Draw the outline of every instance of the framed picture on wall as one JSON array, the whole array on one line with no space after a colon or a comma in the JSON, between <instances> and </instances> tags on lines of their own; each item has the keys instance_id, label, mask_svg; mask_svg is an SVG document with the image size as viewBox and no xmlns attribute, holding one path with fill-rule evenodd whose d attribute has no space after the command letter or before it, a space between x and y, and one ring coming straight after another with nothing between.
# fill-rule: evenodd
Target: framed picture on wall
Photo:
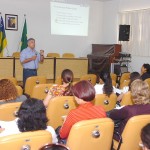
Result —
<instances>
[{"instance_id":1,"label":"framed picture on wall","mask_svg":"<svg viewBox=\"0 0 150 150\"><path fill-rule=\"evenodd\" d=\"M8 30L13 30L17 31L18 29L18 15L9 14L5 14L5 29Z\"/></svg>"}]
</instances>

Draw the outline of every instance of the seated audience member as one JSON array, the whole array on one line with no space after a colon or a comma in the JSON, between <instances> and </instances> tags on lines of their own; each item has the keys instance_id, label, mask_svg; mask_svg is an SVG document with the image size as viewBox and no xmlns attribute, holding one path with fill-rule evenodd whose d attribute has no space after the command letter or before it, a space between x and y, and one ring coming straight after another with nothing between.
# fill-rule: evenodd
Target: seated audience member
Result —
<instances>
[{"instance_id":1,"label":"seated audience member","mask_svg":"<svg viewBox=\"0 0 150 150\"><path fill-rule=\"evenodd\" d=\"M120 101L120 103L125 93L128 93L126 92L130 91L131 85L133 81L137 79L141 79L141 77L139 73L137 72L132 72L130 75L130 81L128 86L125 86L121 92L122 93L118 96L117 101Z\"/></svg>"},{"instance_id":2,"label":"seated audience member","mask_svg":"<svg viewBox=\"0 0 150 150\"><path fill-rule=\"evenodd\" d=\"M8 79L1 79L0 82L0 104L3 104L13 102L21 102L26 100L27 99L25 95L18 96L17 90L14 84Z\"/></svg>"},{"instance_id":3,"label":"seated audience member","mask_svg":"<svg viewBox=\"0 0 150 150\"><path fill-rule=\"evenodd\" d=\"M133 81L131 85L131 94L133 99L134 105L124 106L123 108L119 109L115 109L110 112L109 117L115 121L119 121L118 127L116 129L115 127L114 138L115 140L119 141L119 137L116 133L118 132L121 135L128 120L132 117L138 115L150 114L150 89L148 84L144 81L138 79L134 81Z\"/></svg>"},{"instance_id":4,"label":"seated audience member","mask_svg":"<svg viewBox=\"0 0 150 150\"><path fill-rule=\"evenodd\" d=\"M4 130L0 133L0 137L6 136L8 135L17 134L23 132L33 131L42 130L46 130L50 132L52 136L53 140L53 143L56 143L57 141L56 135L54 129L50 126L48 126L46 125L48 121L46 114L46 109L43 103L43 101L32 98L30 99L28 99L22 103L19 109L18 114L18 118L12 121L0 121L0 125Z\"/></svg>"},{"instance_id":5,"label":"seated audience member","mask_svg":"<svg viewBox=\"0 0 150 150\"><path fill-rule=\"evenodd\" d=\"M50 144L46 145L39 150L68 150L70 149L64 146L65 145L57 144Z\"/></svg>"},{"instance_id":6,"label":"seated audience member","mask_svg":"<svg viewBox=\"0 0 150 150\"><path fill-rule=\"evenodd\" d=\"M143 147L141 148L144 150L150 150L150 123L149 123L144 127L143 128L141 131L141 137L142 143L139 145Z\"/></svg>"},{"instance_id":7,"label":"seated audience member","mask_svg":"<svg viewBox=\"0 0 150 150\"><path fill-rule=\"evenodd\" d=\"M143 81L148 78L150 78L150 65L148 64L143 64L142 68L141 69L141 77Z\"/></svg>"},{"instance_id":8,"label":"seated audience member","mask_svg":"<svg viewBox=\"0 0 150 150\"><path fill-rule=\"evenodd\" d=\"M99 106L96 106L91 103L91 102L95 97L95 90L92 84L88 81L83 80L75 84L72 88L72 92L74 96L76 101L79 105L76 109L71 110L65 120L61 128L59 133L61 138L64 139L66 139L68 136L72 126L76 123L80 121L99 118L104 118L106 117L106 113L103 107Z\"/></svg>"},{"instance_id":9,"label":"seated audience member","mask_svg":"<svg viewBox=\"0 0 150 150\"><path fill-rule=\"evenodd\" d=\"M110 74L111 73L105 72L101 72L99 75L99 84L96 84L94 87L97 95L98 94L107 94L105 95L110 96L111 95L113 91L112 80Z\"/></svg>"},{"instance_id":10,"label":"seated audience member","mask_svg":"<svg viewBox=\"0 0 150 150\"><path fill-rule=\"evenodd\" d=\"M56 85L56 84L52 86L52 89L51 87L46 97L43 102L45 103L43 104L47 107L50 100L55 97L58 96L72 96L71 87L72 87L73 77L73 72L71 70L67 69L63 70L63 71L61 75L62 83L62 85Z\"/></svg>"}]
</instances>

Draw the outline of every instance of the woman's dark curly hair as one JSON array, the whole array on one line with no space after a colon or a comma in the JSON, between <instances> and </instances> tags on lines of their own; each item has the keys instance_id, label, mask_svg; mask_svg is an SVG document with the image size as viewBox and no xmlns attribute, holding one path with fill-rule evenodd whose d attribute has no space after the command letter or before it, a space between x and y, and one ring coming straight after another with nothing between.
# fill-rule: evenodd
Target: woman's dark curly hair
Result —
<instances>
[{"instance_id":1,"label":"woman's dark curly hair","mask_svg":"<svg viewBox=\"0 0 150 150\"><path fill-rule=\"evenodd\" d=\"M100 71L99 77L104 83L103 92L109 97L112 93L113 91L112 80L109 72L106 72L102 71L101 73Z\"/></svg>"},{"instance_id":2,"label":"woman's dark curly hair","mask_svg":"<svg viewBox=\"0 0 150 150\"><path fill-rule=\"evenodd\" d=\"M20 131L21 132L32 131L41 130L45 130L47 127L46 123L47 125L48 120L46 116L46 109L44 105L42 100L38 100L33 98L28 98L27 100L22 103L18 112L18 127Z\"/></svg>"}]
</instances>

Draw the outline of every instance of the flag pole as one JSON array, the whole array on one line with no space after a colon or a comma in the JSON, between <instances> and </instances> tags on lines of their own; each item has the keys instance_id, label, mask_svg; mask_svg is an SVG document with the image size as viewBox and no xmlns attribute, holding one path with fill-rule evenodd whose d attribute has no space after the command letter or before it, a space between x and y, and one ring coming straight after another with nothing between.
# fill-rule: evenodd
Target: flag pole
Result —
<instances>
[{"instance_id":1,"label":"flag pole","mask_svg":"<svg viewBox=\"0 0 150 150\"><path fill-rule=\"evenodd\" d=\"M24 24L26 18L26 14L24 14L24 19L22 27L22 32L20 34L19 42L17 52L18 52L20 47L21 41L22 40L20 40L22 35Z\"/></svg>"},{"instance_id":2,"label":"flag pole","mask_svg":"<svg viewBox=\"0 0 150 150\"><path fill-rule=\"evenodd\" d=\"M8 47L6 46L7 53L7 57L10 57Z\"/></svg>"}]
</instances>

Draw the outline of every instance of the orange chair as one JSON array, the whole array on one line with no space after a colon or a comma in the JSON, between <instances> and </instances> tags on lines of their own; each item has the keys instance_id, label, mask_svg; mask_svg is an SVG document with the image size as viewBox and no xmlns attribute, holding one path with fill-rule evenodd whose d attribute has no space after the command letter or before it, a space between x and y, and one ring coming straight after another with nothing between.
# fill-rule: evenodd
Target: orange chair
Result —
<instances>
[{"instance_id":1,"label":"orange chair","mask_svg":"<svg viewBox=\"0 0 150 150\"><path fill-rule=\"evenodd\" d=\"M35 85L40 84L45 84L46 82L46 77L44 76L34 76L27 78L25 86L25 93L29 95L33 94L32 93L32 91Z\"/></svg>"},{"instance_id":2,"label":"orange chair","mask_svg":"<svg viewBox=\"0 0 150 150\"><path fill-rule=\"evenodd\" d=\"M72 127L67 140L67 144L66 145L72 150L109 150L111 149L112 139L113 135L114 125L113 121L109 118L102 118L100 119L96 119L81 121L73 125L73 127Z\"/></svg>"},{"instance_id":3,"label":"orange chair","mask_svg":"<svg viewBox=\"0 0 150 150\"><path fill-rule=\"evenodd\" d=\"M128 79L129 80L125 80L120 84L119 88L122 89L126 86L129 86L130 80Z\"/></svg>"},{"instance_id":4,"label":"orange chair","mask_svg":"<svg viewBox=\"0 0 150 150\"><path fill-rule=\"evenodd\" d=\"M146 79L145 82L147 82L150 88L150 78Z\"/></svg>"},{"instance_id":5,"label":"orange chair","mask_svg":"<svg viewBox=\"0 0 150 150\"><path fill-rule=\"evenodd\" d=\"M47 108L47 116L49 120L48 125L49 125L56 129L57 127L62 125L64 120L63 116L66 116L72 108L73 109L77 107L77 105L74 100L74 97L72 96L59 96L57 97L56 97L50 100L50 101Z\"/></svg>"},{"instance_id":6,"label":"orange chair","mask_svg":"<svg viewBox=\"0 0 150 150\"><path fill-rule=\"evenodd\" d=\"M18 96L21 96L23 93L23 89L21 88L22 87L17 85L16 87L18 94Z\"/></svg>"},{"instance_id":7,"label":"orange chair","mask_svg":"<svg viewBox=\"0 0 150 150\"><path fill-rule=\"evenodd\" d=\"M12 55L12 57L19 58L20 58L20 52L14 52Z\"/></svg>"},{"instance_id":8,"label":"orange chair","mask_svg":"<svg viewBox=\"0 0 150 150\"><path fill-rule=\"evenodd\" d=\"M64 53L62 56L62 58L75 58L75 55L72 53Z\"/></svg>"},{"instance_id":9,"label":"orange chair","mask_svg":"<svg viewBox=\"0 0 150 150\"><path fill-rule=\"evenodd\" d=\"M93 101L95 105L100 105L104 107L105 111L109 111L115 108L116 104L117 98L116 94L113 93L109 96L111 97L109 97L104 94L97 94L94 100Z\"/></svg>"},{"instance_id":10,"label":"orange chair","mask_svg":"<svg viewBox=\"0 0 150 150\"><path fill-rule=\"evenodd\" d=\"M140 136L141 130L146 124L150 123L150 115L138 115L140 116L135 116L129 119L129 121L127 123L121 136L122 136L122 141L120 149L118 146L119 146L119 141L118 143L115 139L114 142L114 150L141 150L141 148L139 146L139 142L141 141ZM120 141L121 143L121 140Z\"/></svg>"},{"instance_id":11,"label":"orange chair","mask_svg":"<svg viewBox=\"0 0 150 150\"><path fill-rule=\"evenodd\" d=\"M41 130L39 131L25 132L18 134L11 135L2 137L0 137L0 149L3 150L11 150L9 149L18 150L38 150L38 149L46 144L52 143L52 137L50 133L51 132L49 132L45 130Z\"/></svg>"},{"instance_id":12,"label":"orange chair","mask_svg":"<svg viewBox=\"0 0 150 150\"><path fill-rule=\"evenodd\" d=\"M60 54L58 53L49 53L48 52L47 57L52 57L55 58L53 57L60 58Z\"/></svg>"},{"instance_id":13,"label":"orange chair","mask_svg":"<svg viewBox=\"0 0 150 150\"><path fill-rule=\"evenodd\" d=\"M117 84L116 85L116 81L112 80L112 84L115 88Z\"/></svg>"},{"instance_id":14,"label":"orange chair","mask_svg":"<svg viewBox=\"0 0 150 150\"><path fill-rule=\"evenodd\" d=\"M121 106L128 105L133 105L134 104L132 100L131 92L129 90L128 92L124 94L122 99L120 103Z\"/></svg>"},{"instance_id":15,"label":"orange chair","mask_svg":"<svg viewBox=\"0 0 150 150\"><path fill-rule=\"evenodd\" d=\"M2 104L0 106L0 120L7 121L11 121L15 119L16 117L17 112L22 102L12 102L14 103L10 103Z\"/></svg>"},{"instance_id":16,"label":"orange chair","mask_svg":"<svg viewBox=\"0 0 150 150\"><path fill-rule=\"evenodd\" d=\"M80 81L83 80L87 80L91 82L93 86L96 84L97 76L94 74L88 74L81 76Z\"/></svg>"},{"instance_id":17,"label":"orange chair","mask_svg":"<svg viewBox=\"0 0 150 150\"><path fill-rule=\"evenodd\" d=\"M115 81L116 83L117 79L117 75L113 73L110 73L111 79Z\"/></svg>"},{"instance_id":18,"label":"orange chair","mask_svg":"<svg viewBox=\"0 0 150 150\"><path fill-rule=\"evenodd\" d=\"M120 78L120 86L124 81L125 80L129 80L130 78L130 72L126 73L123 73Z\"/></svg>"},{"instance_id":19,"label":"orange chair","mask_svg":"<svg viewBox=\"0 0 150 150\"><path fill-rule=\"evenodd\" d=\"M37 84L39 85L35 85L32 92L31 97L34 98L42 100L45 98L49 90L52 85L53 84Z\"/></svg>"},{"instance_id":20,"label":"orange chair","mask_svg":"<svg viewBox=\"0 0 150 150\"><path fill-rule=\"evenodd\" d=\"M5 78L0 78L1 79L8 79L15 85L17 85L17 81L16 78L12 77L3 77Z\"/></svg>"}]
</instances>

